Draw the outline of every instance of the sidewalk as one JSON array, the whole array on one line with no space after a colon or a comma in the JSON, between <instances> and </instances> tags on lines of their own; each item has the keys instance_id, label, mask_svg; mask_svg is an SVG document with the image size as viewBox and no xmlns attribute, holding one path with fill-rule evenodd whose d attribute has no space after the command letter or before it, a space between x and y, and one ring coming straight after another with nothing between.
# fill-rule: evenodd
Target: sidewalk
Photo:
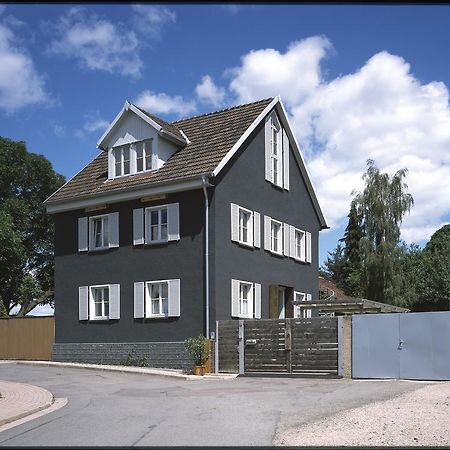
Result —
<instances>
[{"instance_id":1,"label":"sidewalk","mask_svg":"<svg viewBox=\"0 0 450 450\"><path fill-rule=\"evenodd\" d=\"M4 425L35 413L51 406L54 402L54 396L48 391L39 387L27 384L4 381L0 380L0 427Z\"/></svg>"},{"instance_id":2,"label":"sidewalk","mask_svg":"<svg viewBox=\"0 0 450 450\"><path fill-rule=\"evenodd\" d=\"M168 377L178 378L191 381L210 380L218 379L222 380L227 379L233 379L237 377L237 374L227 374L223 373L217 374L208 374L201 376L183 374L181 370L171 369L167 369L149 368L126 366L93 364L61 362L45 361L12 360L11 360L9 361L0 361L26 365L43 366L50 366L87 369L113 371L119 372L132 373L147 375L154 375Z\"/></svg>"}]
</instances>

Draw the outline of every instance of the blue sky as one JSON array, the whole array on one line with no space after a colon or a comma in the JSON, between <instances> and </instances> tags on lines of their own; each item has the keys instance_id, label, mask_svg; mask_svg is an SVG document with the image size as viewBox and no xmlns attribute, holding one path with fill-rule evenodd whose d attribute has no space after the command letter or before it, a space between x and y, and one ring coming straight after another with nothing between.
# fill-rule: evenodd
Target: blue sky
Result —
<instances>
[{"instance_id":1,"label":"blue sky","mask_svg":"<svg viewBox=\"0 0 450 450\"><path fill-rule=\"evenodd\" d=\"M128 98L165 119L171 120L279 94L286 106L324 212L332 229L321 234L320 263L334 247L345 229L351 190L362 188L361 179L367 158L373 158L381 169L390 173L406 166L409 170L407 181L417 204L402 226L402 237L408 242L423 243L450 218L450 111L448 101L450 78L448 47L450 40L450 6L316 5L113 5L0 5L0 135L26 142L30 151L44 154L52 163L55 170L70 178L97 155L96 142Z\"/></svg>"}]
</instances>

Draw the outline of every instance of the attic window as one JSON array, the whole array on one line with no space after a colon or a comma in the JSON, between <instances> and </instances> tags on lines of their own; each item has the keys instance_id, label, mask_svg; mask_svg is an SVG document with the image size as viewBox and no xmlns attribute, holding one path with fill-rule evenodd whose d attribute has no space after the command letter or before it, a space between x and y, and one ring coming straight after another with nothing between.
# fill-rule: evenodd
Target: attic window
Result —
<instances>
[{"instance_id":1,"label":"attic window","mask_svg":"<svg viewBox=\"0 0 450 450\"><path fill-rule=\"evenodd\" d=\"M143 140L127 144L112 148L111 153L112 162L111 166L110 178L115 178L125 176L132 174L140 173L157 169L157 159L152 156L152 140Z\"/></svg>"}]
</instances>

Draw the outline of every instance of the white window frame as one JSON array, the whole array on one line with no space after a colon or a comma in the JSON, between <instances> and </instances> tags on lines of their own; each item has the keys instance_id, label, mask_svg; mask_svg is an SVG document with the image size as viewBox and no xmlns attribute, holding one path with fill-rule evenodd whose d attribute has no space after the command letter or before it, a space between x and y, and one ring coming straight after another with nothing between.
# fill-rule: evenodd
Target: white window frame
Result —
<instances>
[{"instance_id":1,"label":"white window frame","mask_svg":"<svg viewBox=\"0 0 450 450\"><path fill-rule=\"evenodd\" d=\"M118 145L111 148L111 157L113 161L112 165L113 167L113 179L125 177L136 174L156 171L157 169L154 162L154 158L153 139L143 139L124 144ZM137 154L136 145L141 143L143 144L143 170L137 170ZM123 149L128 148L130 156L130 169L129 173L124 174L124 154ZM121 174L117 176L116 169L116 151L120 150L120 158ZM146 170L146 158L149 157L151 162L151 168Z\"/></svg>"},{"instance_id":2,"label":"white window frame","mask_svg":"<svg viewBox=\"0 0 450 450\"><path fill-rule=\"evenodd\" d=\"M296 228L294 228L294 253L293 257L294 259L299 261L306 262L306 232L303 230ZM298 241L297 237L298 233L302 234L300 245L300 256L298 256L297 251L298 245Z\"/></svg>"},{"instance_id":3,"label":"white window frame","mask_svg":"<svg viewBox=\"0 0 450 450\"><path fill-rule=\"evenodd\" d=\"M270 251L275 254L282 256L283 254L283 240L284 242L283 235L283 223L272 218L270 218ZM279 248L279 250L278 251L274 250L274 236L272 232L273 230L273 225L274 223L278 225L279 225L279 231L277 236L277 240Z\"/></svg>"},{"instance_id":4,"label":"white window frame","mask_svg":"<svg viewBox=\"0 0 450 450\"><path fill-rule=\"evenodd\" d=\"M93 285L88 287L89 297L89 320L95 321L98 320L109 320L110 306L110 287L109 283L104 285ZM95 304L94 300L93 289L103 289L105 288L109 289L108 290L108 315L96 316L95 313ZM102 309L104 313L104 301L101 303L103 304Z\"/></svg>"},{"instance_id":5,"label":"white window frame","mask_svg":"<svg viewBox=\"0 0 450 450\"><path fill-rule=\"evenodd\" d=\"M148 139L144 140L137 141L131 144L131 146L134 147L134 152L136 160L135 169L135 173L141 173L154 171L155 169L153 166L153 156L152 152L153 144L153 139ZM143 149L143 170L138 170L137 165L137 159L138 161L137 152L137 145L142 143ZM146 170L146 162L147 158L150 158L150 164L151 168Z\"/></svg>"},{"instance_id":6,"label":"white window frame","mask_svg":"<svg viewBox=\"0 0 450 450\"><path fill-rule=\"evenodd\" d=\"M145 219L144 217L145 228L144 232L145 236L145 244L152 244L167 243L169 234L169 221L168 204L160 205L152 207L145 208ZM158 235L159 239L153 240L151 238L151 230L152 226L151 221L151 213L158 210ZM167 230L165 239L161 239L161 212L164 208L166 211L166 228Z\"/></svg>"},{"instance_id":7,"label":"white window frame","mask_svg":"<svg viewBox=\"0 0 450 450\"><path fill-rule=\"evenodd\" d=\"M155 281L146 281L144 285L145 312L145 318L169 318L169 304L170 300L169 295L169 280L157 280ZM161 312L158 314L152 314L152 302L150 290L152 285L161 285L165 283L167 287L167 314ZM159 296L160 302L160 311L162 311L162 306L161 295Z\"/></svg>"},{"instance_id":8,"label":"white window frame","mask_svg":"<svg viewBox=\"0 0 450 450\"><path fill-rule=\"evenodd\" d=\"M300 308L300 306L296 304L294 308L295 318L301 318L299 319L306 318L311 318L311 309L308 309ZM307 301L307 294L302 292L294 291L294 301L297 301L297 296L302 296L301 301Z\"/></svg>"},{"instance_id":9,"label":"white window frame","mask_svg":"<svg viewBox=\"0 0 450 450\"><path fill-rule=\"evenodd\" d=\"M278 186L283 186L283 166L282 143L282 130L281 126L276 118L272 114L270 121L270 167L271 179L272 183ZM276 172L278 178L275 182L275 167L277 168ZM276 137L276 147L274 144L274 134Z\"/></svg>"},{"instance_id":10,"label":"white window frame","mask_svg":"<svg viewBox=\"0 0 450 450\"><path fill-rule=\"evenodd\" d=\"M239 281L239 317L248 318L254 318L254 283L247 282L243 281ZM248 293L247 304L247 314L245 314L241 311L243 310L242 305L243 305L242 288L244 285L249 287Z\"/></svg>"},{"instance_id":11,"label":"white window frame","mask_svg":"<svg viewBox=\"0 0 450 450\"><path fill-rule=\"evenodd\" d=\"M254 246L253 237L253 211L247 209L240 206L238 206L238 243L244 245L252 247ZM247 241L244 240L240 237L242 237L241 232L242 229L241 224L241 212L249 214L249 218L247 224Z\"/></svg>"},{"instance_id":12,"label":"white window frame","mask_svg":"<svg viewBox=\"0 0 450 450\"><path fill-rule=\"evenodd\" d=\"M109 235L109 214L102 214L104 215L89 216L89 251L98 251L102 250L109 249L110 236ZM95 246L95 220L102 220L102 240L104 245L100 247ZM106 244L105 243L105 230L107 230L108 236Z\"/></svg>"}]
</instances>

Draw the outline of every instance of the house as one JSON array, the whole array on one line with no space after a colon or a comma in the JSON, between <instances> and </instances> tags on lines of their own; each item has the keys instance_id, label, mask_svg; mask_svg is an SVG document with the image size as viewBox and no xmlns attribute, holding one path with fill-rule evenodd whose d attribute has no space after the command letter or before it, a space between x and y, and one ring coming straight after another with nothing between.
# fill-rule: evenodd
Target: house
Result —
<instances>
[{"instance_id":1,"label":"house","mask_svg":"<svg viewBox=\"0 0 450 450\"><path fill-rule=\"evenodd\" d=\"M152 366L183 368L191 364L182 342L188 337L201 334L214 337L216 320L236 318L268 318L291 317L303 313L293 302L318 297L318 232L327 226L280 97L275 97L169 123L127 101L97 144L100 154L44 202L48 211L55 219L55 331L54 360L113 363L122 362L132 355L146 358Z\"/></svg>"}]
</instances>

